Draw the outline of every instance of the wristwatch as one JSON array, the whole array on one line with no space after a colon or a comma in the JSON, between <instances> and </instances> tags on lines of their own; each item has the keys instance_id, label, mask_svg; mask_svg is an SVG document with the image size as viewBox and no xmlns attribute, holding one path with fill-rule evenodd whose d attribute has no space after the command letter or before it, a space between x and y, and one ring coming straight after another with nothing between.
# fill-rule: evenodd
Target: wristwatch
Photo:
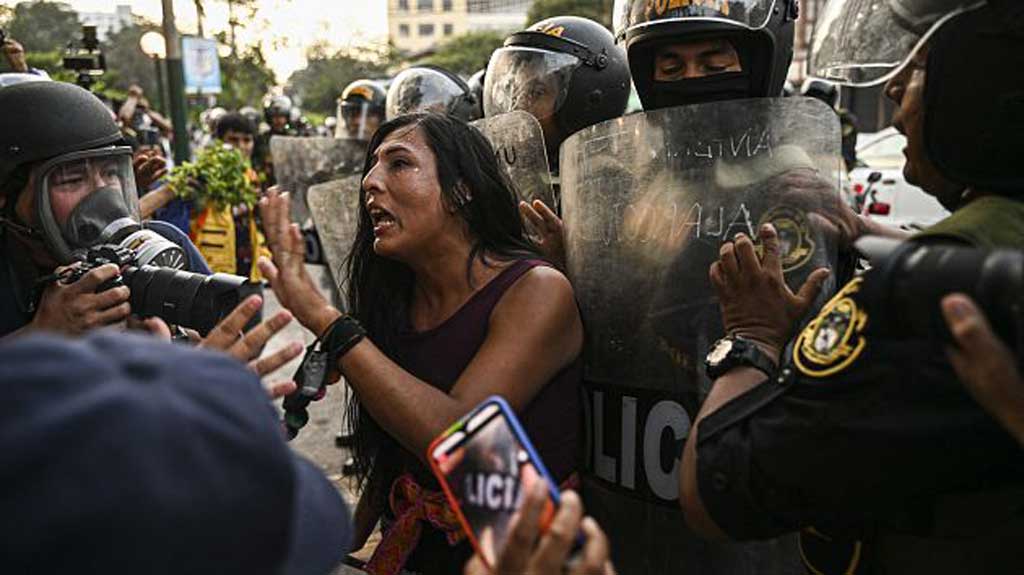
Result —
<instances>
[{"instance_id":1,"label":"wristwatch","mask_svg":"<svg viewBox=\"0 0 1024 575\"><path fill-rule=\"evenodd\" d=\"M735 367L744 366L752 367L770 376L776 371L776 362L757 345L751 341L737 336L726 336L718 341L707 355L705 362L706 372L709 378L713 381Z\"/></svg>"}]
</instances>

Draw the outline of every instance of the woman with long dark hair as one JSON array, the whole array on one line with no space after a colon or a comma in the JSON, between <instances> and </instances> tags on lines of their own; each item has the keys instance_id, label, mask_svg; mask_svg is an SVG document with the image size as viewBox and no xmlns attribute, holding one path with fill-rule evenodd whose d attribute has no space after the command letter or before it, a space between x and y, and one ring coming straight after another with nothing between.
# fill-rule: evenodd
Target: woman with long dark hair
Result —
<instances>
[{"instance_id":1,"label":"woman with long dark hair","mask_svg":"<svg viewBox=\"0 0 1024 575\"><path fill-rule=\"evenodd\" d=\"M305 273L303 241L297 225L290 223L287 196L272 192L260 204L274 263L263 260L260 266L282 304L306 327L316 334L355 393L348 410L354 428L356 472L365 491L356 518L364 539L380 516L385 535L368 567L372 573L396 572L401 567L421 573L458 573L471 554L423 459L429 442L487 396L504 396L521 417L543 460L558 482L566 480L577 470L581 427L580 383L583 330L571 285L563 274L542 260L524 230L513 189L500 170L489 142L474 128L452 117L416 113L384 123L370 141L361 190L358 230L347 264L348 315L332 307Z\"/></svg>"}]
</instances>

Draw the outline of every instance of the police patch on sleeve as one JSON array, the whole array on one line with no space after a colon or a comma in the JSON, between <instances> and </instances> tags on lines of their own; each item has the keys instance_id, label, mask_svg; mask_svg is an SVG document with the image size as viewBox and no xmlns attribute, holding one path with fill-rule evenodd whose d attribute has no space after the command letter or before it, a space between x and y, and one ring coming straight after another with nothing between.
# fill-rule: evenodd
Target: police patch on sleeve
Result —
<instances>
[{"instance_id":1,"label":"police patch on sleeve","mask_svg":"<svg viewBox=\"0 0 1024 575\"><path fill-rule=\"evenodd\" d=\"M817 378L827 377L842 371L852 364L862 352L867 343L861 333L868 319L866 312L860 308L853 296L859 291L862 278L856 278L843 287L823 308L817 317L807 325L796 341L793 352L793 360L798 370L805 375Z\"/></svg>"}]
</instances>

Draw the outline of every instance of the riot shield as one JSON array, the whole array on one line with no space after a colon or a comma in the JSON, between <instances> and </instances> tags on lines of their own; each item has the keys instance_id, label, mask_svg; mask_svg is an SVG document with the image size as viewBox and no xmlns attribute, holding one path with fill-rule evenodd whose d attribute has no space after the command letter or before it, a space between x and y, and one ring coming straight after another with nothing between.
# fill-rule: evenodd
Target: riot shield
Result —
<instances>
[{"instance_id":1,"label":"riot shield","mask_svg":"<svg viewBox=\"0 0 1024 575\"><path fill-rule=\"evenodd\" d=\"M524 201L530 202L536 199L540 199L553 209L557 208L551 182L550 172L542 129L538 121L529 113L522 111L514 111L471 122L491 143L499 163L503 167L519 198Z\"/></svg>"},{"instance_id":2,"label":"riot shield","mask_svg":"<svg viewBox=\"0 0 1024 575\"><path fill-rule=\"evenodd\" d=\"M307 198L312 220L318 232L325 260L344 302L345 294L341 281L345 276L343 266L355 238L359 213L359 194L361 183L361 175L357 174L328 182L310 186L307 192Z\"/></svg>"},{"instance_id":3,"label":"riot shield","mask_svg":"<svg viewBox=\"0 0 1024 575\"><path fill-rule=\"evenodd\" d=\"M270 150L272 155L276 180L281 189L291 193L291 212L293 220L303 225L310 216L306 200L307 189L312 185L329 181L353 174L361 173L365 160L367 142L361 140L320 137L305 137L275 136L270 139Z\"/></svg>"},{"instance_id":4,"label":"riot shield","mask_svg":"<svg viewBox=\"0 0 1024 575\"><path fill-rule=\"evenodd\" d=\"M617 568L623 574L685 572L737 575L801 572L794 537L747 544L713 544L698 539L686 530L678 504L678 456L708 386L703 360L709 348L723 333L717 301L707 273L723 242L742 232L755 238L760 223L771 221L779 231L787 282L796 289L815 268L836 266L841 208L838 186L841 167L840 130L836 114L819 101L802 98L733 101L660 110L607 121L570 136L561 149L561 195L568 269L588 332L584 355L587 396L588 444L584 491L588 509L608 531Z\"/></svg>"}]
</instances>

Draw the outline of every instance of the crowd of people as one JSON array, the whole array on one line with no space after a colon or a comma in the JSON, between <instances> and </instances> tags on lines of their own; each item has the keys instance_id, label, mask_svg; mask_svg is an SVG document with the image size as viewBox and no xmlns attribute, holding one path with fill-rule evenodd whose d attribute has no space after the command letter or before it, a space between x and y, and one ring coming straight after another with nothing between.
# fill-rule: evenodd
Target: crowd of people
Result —
<instances>
[{"instance_id":1,"label":"crowd of people","mask_svg":"<svg viewBox=\"0 0 1024 575\"><path fill-rule=\"evenodd\" d=\"M808 65L816 80L805 93L827 104L783 97L799 10L797 0L689 3L627 0L613 31L577 15L550 18L509 35L485 68L468 80L436 66L412 66L388 81L360 79L339 90L336 121L316 134L286 96L269 96L262 107L205 112L205 145L237 151L253 201L214 205L174 188L168 169L170 126L135 86L116 111L87 90L29 69L12 39L3 48L18 76L0 79L0 377L12 394L2 415L5 565L12 573L95 571L329 574L379 528L382 536L362 569L371 574L726 573L1017 573L1016 543L1024 534L1024 389L1017 346L1024 338L1019 292L1024 282L1024 183L1014 164L1015 137L1024 121L1024 8L1009 0L830 0L823 9ZM562 494L557 511L542 523L547 489L523 488L507 545L491 565L476 553L425 459L430 443L483 400L496 395L508 401ZM905 178L939 200L952 215L921 232L890 229L842 204L833 176L817 167L845 149L835 86L881 85L895 109L892 123L907 139ZM654 513L637 500L624 517L586 516L604 504L587 486L602 446L617 430L589 427L609 387L601 365L628 379L633 360L670 357L687 429L652 449L627 420L657 401L631 399L621 418L622 451L649 450L645 477L668 465L673 511L653 534ZM307 246L290 191L276 185L271 140L286 135L356 140L366 149L352 240L337 295L318 286L307 268ZM322 471L290 449L274 399L321 398L327 385L342 381L351 391L345 411L359 501L350 511ZM263 318L261 296L245 296L209 330L181 329L177 305L202 306L199 284L183 279L142 287L130 277L144 264L208 276L218 271L267 285L284 311ZM538 123L554 202L524 197L493 144L472 121L525 111ZM734 125L738 109L778 127L777 140L721 143L718 157L701 137L704 125ZM631 151L614 147L608 123L673 152L659 174L630 173ZM712 193L723 196L697 213L695 238L659 226L650 208ZM620 549L638 537L671 542L657 561L636 562ZM625 279L623 293L602 301L587 276L589 265ZM294 320L317 339L264 353L265 343ZM613 330L596 305L650 323L631 334ZM909 309L892 312L894 293L930 312L922 329ZM295 381L259 383L301 356ZM632 124L624 121L632 85L644 107ZM593 225L586 215L618 208L614 226ZM602 155L578 144L581 131L611 148ZM605 195L580 191L584 158L598 175L582 182ZM610 472L640 482L623 456ZM601 246L595 260L581 261L585 241ZM813 154L797 144L836 136ZM738 228L724 219L726 211L749 212ZM213 185L211 173L188 182L189 189ZM109 253L127 249L134 260L111 262ZM641 277L658 260L660 278Z\"/></svg>"}]
</instances>

